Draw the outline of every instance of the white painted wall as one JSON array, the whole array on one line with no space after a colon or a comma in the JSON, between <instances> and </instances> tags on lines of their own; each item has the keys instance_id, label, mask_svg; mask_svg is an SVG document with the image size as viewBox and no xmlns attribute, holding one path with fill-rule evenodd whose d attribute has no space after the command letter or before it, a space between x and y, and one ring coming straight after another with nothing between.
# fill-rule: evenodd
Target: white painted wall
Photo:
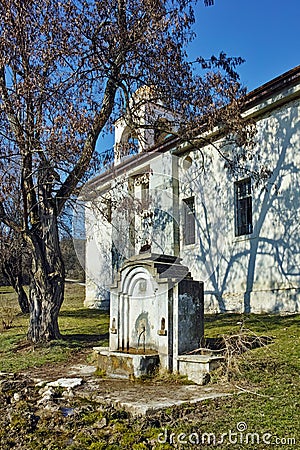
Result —
<instances>
[{"instance_id":1,"label":"white painted wall","mask_svg":"<svg viewBox=\"0 0 300 450\"><path fill-rule=\"evenodd\" d=\"M111 267L112 263L111 256L111 247L112 229L111 225L104 217L102 213L102 204L101 199L86 202L85 213L86 247L86 291L85 306L102 308L106 309L109 305L109 292L111 281Z\"/></svg>"},{"instance_id":2,"label":"white painted wall","mask_svg":"<svg viewBox=\"0 0 300 450\"><path fill-rule=\"evenodd\" d=\"M224 310L228 311L275 312L279 311L296 312L300 310L300 239L299 235L300 187L300 101L294 101L287 105L280 107L257 122L257 138L256 153L260 158L259 164L263 164L272 170L272 176L264 183L253 187L253 234L239 237L234 236L234 178L223 169L223 162L207 147L204 152L213 155L207 162L206 173L198 177L197 152L191 152L193 163L190 169L184 170L181 163L180 176L181 184L180 199L195 194L197 223L197 240L194 246L184 246L181 239L181 255L184 261L190 268L195 279L205 280L206 302L206 310L213 311ZM251 166L255 170L255 162ZM240 179L245 178L242 174Z\"/></svg>"}]
</instances>

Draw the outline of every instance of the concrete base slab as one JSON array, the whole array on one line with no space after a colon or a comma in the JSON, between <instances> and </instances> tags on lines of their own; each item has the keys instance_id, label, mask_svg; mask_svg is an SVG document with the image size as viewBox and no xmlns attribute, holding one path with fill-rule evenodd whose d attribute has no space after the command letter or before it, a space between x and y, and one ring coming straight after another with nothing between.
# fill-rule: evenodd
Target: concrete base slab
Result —
<instances>
[{"instance_id":1,"label":"concrete base slab","mask_svg":"<svg viewBox=\"0 0 300 450\"><path fill-rule=\"evenodd\" d=\"M121 401L116 404L130 412L133 416L150 415L167 408L184 404L188 403L192 404L200 402L208 399L212 399L225 396L232 395L227 393L210 393L208 392L199 394L195 393L195 398L188 398L190 399L183 398L171 399L173 400L167 398L158 400L153 400L146 403L148 404L141 404L141 402L129 402Z\"/></svg>"},{"instance_id":2,"label":"concrete base slab","mask_svg":"<svg viewBox=\"0 0 300 450\"><path fill-rule=\"evenodd\" d=\"M78 364L71 366L69 372L69 376L78 374L82 376L91 376L95 373L96 369L94 365L81 364Z\"/></svg>"},{"instance_id":3,"label":"concrete base slab","mask_svg":"<svg viewBox=\"0 0 300 450\"><path fill-rule=\"evenodd\" d=\"M93 401L101 403L104 402L124 409L134 416L150 415L169 407L180 405L187 403L194 404L209 399L232 395L233 391L231 387L188 385L176 385L169 383L160 383L150 382L142 383L123 380L100 380L90 379L86 384L84 391L78 391L76 395L82 395L86 398L90 398Z\"/></svg>"}]
</instances>

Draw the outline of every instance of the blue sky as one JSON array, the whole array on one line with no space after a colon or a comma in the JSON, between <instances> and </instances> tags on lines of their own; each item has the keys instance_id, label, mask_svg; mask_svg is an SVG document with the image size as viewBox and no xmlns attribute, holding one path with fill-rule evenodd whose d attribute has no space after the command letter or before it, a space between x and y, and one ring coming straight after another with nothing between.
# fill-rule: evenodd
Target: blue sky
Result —
<instances>
[{"instance_id":1,"label":"blue sky","mask_svg":"<svg viewBox=\"0 0 300 450\"><path fill-rule=\"evenodd\" d=\"M189 48L189 54L191 61L197 56L209 57L213 54L218 55L222 50L230 56L239 56L247 60L238 70L243 84L251 90L265 83L300 64L300 0L215 0L215 5L211 7L204 7L203 0L198 0L195 10L196 22L195 27L196 37ZM98 139L98 148L101 151L113 146L113 135Z\"/></svg>"},{"instance_id":2,"label":"blue sky","mask_svg":"<svg viewBox=\"0 0 300 450\"><path fill-rule=\"evenodd\" d=\"M215 0L215 5L211 7L204 7L201 0L196 7L196 32L197 36L190 48L190 57L200 54L205 57L225 51L230 56L242 56L246 61L239 69L242 82L251 90L300 64L300 0Z\"/></svg>"}]
</instances>

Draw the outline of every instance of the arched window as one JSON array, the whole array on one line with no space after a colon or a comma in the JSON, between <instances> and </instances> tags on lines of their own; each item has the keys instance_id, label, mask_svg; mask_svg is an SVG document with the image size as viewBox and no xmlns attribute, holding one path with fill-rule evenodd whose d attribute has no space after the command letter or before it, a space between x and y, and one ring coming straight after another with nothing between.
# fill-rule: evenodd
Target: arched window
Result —
<instances>
[{"instance_id":1,"label":"arched window","mask_svg":"<svg viewBox=\"0 0 300 450\"><path fill-rule=\"evenodd\" d=\"M191 157L190 156L186 156L183 161L182 165L184 170L188 170L192 165L193 161Z\"/></svg>"},{"instance_id":2,"label":"arched window","mask_svg":"<svg viewBox=\"0 0 300 450\"><path fill-rule=\"evenodd\" d=\"M164 141L170 134L170 122L165 118L160 118L156 120L154 130L154 144L158 144Z\"/></svg>"},{"instance_id":3,"label":"arched window","mask_svg":"<svg viewBox=\"0 0 300 450\"><path fill-rule=\"evenodd\" d=\"M127 126L124 130L119 144L116 145L117 158L115 159L122 160L124 157L138 153L139 147L139 142L137 136L137 134Z\"/></svg>"}]
</instances>

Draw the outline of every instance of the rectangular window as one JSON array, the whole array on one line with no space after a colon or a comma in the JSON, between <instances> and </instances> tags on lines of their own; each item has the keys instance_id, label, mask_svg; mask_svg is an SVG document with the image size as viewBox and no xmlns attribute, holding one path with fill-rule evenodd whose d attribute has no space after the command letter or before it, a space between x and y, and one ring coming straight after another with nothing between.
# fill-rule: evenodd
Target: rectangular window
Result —
<instances>
[{"instance_id":1,"label":"rectangular window","mask_svg":"<svg viewBox=\"0 0 300 450\"><path fill-rule=\"evenodd\" d=\"M234 183L235 195L235 236L240 236L250 234L253 232L252 215L252 199L251 184L251 180L252 179L248 178Z\"/></svg>"},{"instance_id":2,"label":"rectangular window","mask_svg":"<svg viewBox=\"0 0 300 450\"><path fill-rule=\"evenodd\" d=\"M184 199L183 202L183 236L184 244L186 245L195 243L195 202L194 197L189 197L191 198Z\"/></svg>"},{"instance_id":3,"label":"rectangular window","mask_svg":"<svg viewBox=\"0 0 300 450\"><path fill-rule=\"evenodd\" d=\"M112 202L111 198L108 198L104 200L105 206L104 212L103 213L106 220L110 223L112 222Z\"/></svg>"},{"instance_id":4,"label":"rectangular window","mask_svg":"<svg viewBox=\"0 0 300 450\"><path fill-rule=\"evenodd\" d=\"M141 198L142 208L146 210L149 209L150 198L149 197L149 181L145 182L144 181L141 185Z\"/></svg>"}]
</instances>

